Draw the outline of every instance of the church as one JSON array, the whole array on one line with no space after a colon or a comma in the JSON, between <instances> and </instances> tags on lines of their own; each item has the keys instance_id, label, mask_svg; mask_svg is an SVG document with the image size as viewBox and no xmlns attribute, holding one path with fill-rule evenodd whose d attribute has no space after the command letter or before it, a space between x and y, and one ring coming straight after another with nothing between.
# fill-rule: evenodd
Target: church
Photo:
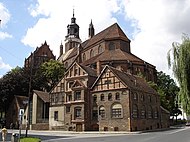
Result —
<instances>
[{"instance_id":1,"label":"church","mask_svg":"<svg viewBox=\"0 0 190 142\"><path fill-rule=\"evenodd\" d=\"M64 76L49 93L49 100L50 104L49 111L49 129L52 130L79 131L136 131L151 130L169 127L168 119L169 115L167 111L160 106L160 96L154 89L150 87L147 81L156 82L156 67L134 55L131 51L130 42L131 42L116 22L95 35L95 29L91 20L88 29L88 39L85 41L81 41L78 26L74 13L70 23L67 27L67 34L65 37L65 43L60 45L60 54L57 60L64 64L66 71Z\"/></svg>"}]
</instances>

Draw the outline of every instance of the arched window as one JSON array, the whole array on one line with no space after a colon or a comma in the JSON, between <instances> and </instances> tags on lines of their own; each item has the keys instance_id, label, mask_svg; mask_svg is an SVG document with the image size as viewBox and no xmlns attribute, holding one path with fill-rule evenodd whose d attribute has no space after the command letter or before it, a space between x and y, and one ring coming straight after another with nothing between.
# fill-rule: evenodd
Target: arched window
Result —
<instances>
[{"instance_id":1,"label":"arched window","mask_svg":"<svg viewBox=\"0 0 190 142\"><path fill-rule=\"evenodd\" d=\"M135 105L133 105L132 110L132 116L133 118L137 118L138 116L138 107L135 103Z\"/></svg>"},{"instance_id":2,"label":"arched window","mask_svg":"<svg viewBox=\"0 0 190 142\"><path fill-rule=\"evenodd\" d=\"M120 100L120 93L118 91L115 95L115 100Z\"/></svg>"},{"instance_id":3,"label":"arched window","mask_svg":"<svg viewBox=\"0 0 190 142\"><path fill-rule=\"evenodd\" d=\"M148 118L151 119L152 117L152 107L150 105L148 108Z\"/></svg>"},{"instance_id":4,"label":"arched window","mask_svg":"<svg viewBox=\"0 0 190 142\"><path fill-rule=\"evenodd\" d=\"M101 97L100 95L101 99L100 97L101 101L105 101L104 94L101 94Z\"/></svg>"},{"instance_id":5,"label":"arched window","mask_svg":"<svg viewBox=\"0 0 190 142\"><path fill-rule=\"evenodd\" d=\"M111 101L112 101L112 94L110 92L108 95L108 100Z\"/></svg>"},{"instance_id":6,"label":"arched window","mask_svg":"<svg viewBox=\"0 0 190 142\"><path fill-rule=\"evenodd\" d=\"M101 45L98 47L98 54L102 53L103 51L103 49Z\"/></svg>"},{"instance_id":7,"label":"arched window","mask_svg":"<svg viewBox=\"0 0 190 142\"><path fill-rule=\"evenodd\" d=\"M93 95L93 102L97 102L97 95Z\"/></svg>"},{"instance_id":8,"label":"arched window","mask_svg":"<svg viewBox=\"0 0 190 142\"><path fill-rule=\"evenodd\" d=\"M158 109L156 107L154 113L154 118L157 119L158 117Z\"/></svg>"},{"instance_id":9,"label":"arched window","mask_svg":"<svg viewBox=\"0 0 190 142\"><path fill-rule=\"evenodd\" d=\"M90 57L91 59L94 55L94 52L92 48L90 51Z\"/></svg>"},{"instance_id":10,"label":"arched window","mask_svg":"<svg viewBox=\"0 0 190 142\"><path fill-rule=\"evenodd\" d=\"M103 106L102 105L99 109L99 114L101 118L105 118L105 107Z\"/></svg>"},{"instance_id":11,"label":"arched window","mask_svg":"<svg viewBox=\"0 0 190 142\"><path fill-rule=\"evenodd\" d=\"M84 52L83 57L83 61L87 60L86 59L86 54Z\"/></svg>"},{"instance_id":12,"label":"arched window","mask_svg":"<svg viewBox=\"0 0 190 142\"><path fill-rule=\"evenodd\" d=\"M112 118L122 118L123 117L123 113L122 106L121 104L114 104L113 106L112 104L111 113Z\"/></svg>"},{"instance_id":13,"label":"arched window","mask_svg":"<svg viewBox=\"0 0 190 142\"><path fill-rule=\"evenodd\" d=\"M144 105L141 107L141 118L146 118L146 109Z\"/></svg>"}]
</instances>

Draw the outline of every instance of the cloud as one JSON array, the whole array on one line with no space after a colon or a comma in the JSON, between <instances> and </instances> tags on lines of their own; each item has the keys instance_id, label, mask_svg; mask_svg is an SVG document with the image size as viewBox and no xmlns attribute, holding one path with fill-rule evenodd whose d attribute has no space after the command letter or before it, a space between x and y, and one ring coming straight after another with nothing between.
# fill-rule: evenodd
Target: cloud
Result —
<instances>
[{"instance_id":1,"label":"cloud","mask_svg":"<svg viewBox=\"0 0 190 142\"><path fill-rule=\"evenodd\" d=\"M5 9L7 8L1 3L0 4L0 18L1 22L0 23L0 30L4 29L5 27L6 29L6 25L7 23L10 19L10 14L8 10L9 9ZM0 40L2 40L6 38L12 38L12 35L11 35L6 32L4 32L0 31Z\"/></svg>"},{"instance_id":2,"label":"cloud","mask_svg":"<svg viewBox=\"0 0 190 142\"><path fill-rule=\"evenodd\" d=\"M179 42L183 33L190 34L190 27L189 29L190 22L189 18L190 8L190 0L160 0L123 0L123 5L125 8L125 16L126 20L132 20L132 26L134 26L136 30L133 34L133 38L131 42L131 48L133 53L138 56L152 64L156 66L158 70L161 70L168 73L170 72L167 66L167 53L170 48L172 48L172 43L176 41Z\"/></svg>"},{"instance_id":3,"label":"cloud","mask_svg":"<svg viewBox=\"0 0 190 142\"><path fill-rule=\"evenodd\" d=\"M80 26L80 37L82 41L86 40L88 37L88 29L91 19L92 19L95 28L95 32L97 33L104 29L112 24L117 21L116 18L112 17L112 13L117 13L120 9L119 5L117 1L105 0L95 0L97 1L89 0L84 0L80 1L76 0L53 0L55 1L49 0L38 0L38 3L30 6L29 9L31 16L39 19L34 26L29 28L25 36L23 37L22 42L26 45L28 45L35 48L40 45L46 40L50 47L57 56L59 52L59 48L61 41L64 42L67 31L67 25L71 23L71 20L73 12L73 7L76 19L76 23Z\"/></svg>"},{"instance_id":4,"label":"cloud","mask_svg":"<svg viewBox=\"0 0 190 142\"><path fill-rule=\"evenodd\" d=\"M0 69L7 70L9 70L13 68L9 65L4 63L1 57L0 58Z\"/></svg>"}]
</instances>

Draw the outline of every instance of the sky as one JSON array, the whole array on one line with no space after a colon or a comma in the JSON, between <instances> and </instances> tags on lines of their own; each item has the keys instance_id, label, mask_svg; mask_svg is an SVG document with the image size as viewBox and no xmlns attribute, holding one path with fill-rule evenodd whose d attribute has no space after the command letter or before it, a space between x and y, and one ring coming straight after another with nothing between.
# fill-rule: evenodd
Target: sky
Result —
<instances>
[{"instance_id":1,"label":"sky","mask_svg":"<svg viewBox=\"0 0 190 142\"><path fill-rule=\"evenodd\" d=\"M67 30L67 25L71 23L71 18L74 10L76 21L80 28L80 37L83 42L88 38L88 29L91 19L95 29L95 34L96 34L113 24L117 22L126 35L131 41L131 52L147 62L154 65L158 71L162 71L172 75L172 71L168 69L167 60L167 53L172 47L172 42L177 42L181 43L181 37L184 33L189 35L190 31L189 27L190 23L189 15L190 11L190 0L0 0L0 18L1 22L0 29L0 78L13 68L17 66L23 67L25 58L26 58L38 47L46 41L57 58L59 55L59 45L64 42Z\"/></svg>"}]
</instances>

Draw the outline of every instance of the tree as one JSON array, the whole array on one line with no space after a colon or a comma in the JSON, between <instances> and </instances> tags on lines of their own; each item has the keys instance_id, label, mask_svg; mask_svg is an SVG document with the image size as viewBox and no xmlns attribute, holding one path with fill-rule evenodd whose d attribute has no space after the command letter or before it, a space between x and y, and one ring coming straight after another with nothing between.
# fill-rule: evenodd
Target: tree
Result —
<instances>
[{"instance_id":1,"label":"tree","mask_svg":"<svg viewBox=\"0 0 190 142\"><path fill-rule=\"evenodd\" d=\"M168 75L167 75L161 71L159 72L157 72L157 90L160 95L161 105L169 111L170 111L170 115L172 116L176 116L180 114L182 112L178 109L178 105L177 101L178 97L177 97L179 90L179 88L176 84L174 80Z\"/></svg>"},{"instance_id":2,"label":"tree","mask_svg":"<svg viewBox=\"0 0 190 142\"><path fill-rule=\"evenodd\" d=\"M65 69L63 64L55 60L50 60L50 61L43 63L40 68L38 72L37 71L38 77L39 78L40 78L45 82L44 86L48 91L61 79L64 75Z\"/></svg>"},{"instance_id":3,"label":"tree","mask_svg":"<svg viewBox=\"0 0 190 142\"><path fill-rule=\"evenodd\" d=\"M190 115L190 38L186 35L184 34L182 37L182 44L175 42L172 44L172 48L168 51L168 63L169 67L172 67L173 72L179 84L180 90L179 94L179 98L183 108L188 115Z\"/></svg>"}]
</instances>

